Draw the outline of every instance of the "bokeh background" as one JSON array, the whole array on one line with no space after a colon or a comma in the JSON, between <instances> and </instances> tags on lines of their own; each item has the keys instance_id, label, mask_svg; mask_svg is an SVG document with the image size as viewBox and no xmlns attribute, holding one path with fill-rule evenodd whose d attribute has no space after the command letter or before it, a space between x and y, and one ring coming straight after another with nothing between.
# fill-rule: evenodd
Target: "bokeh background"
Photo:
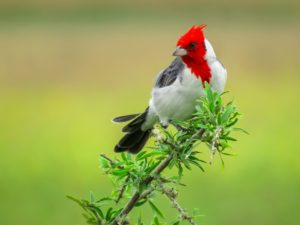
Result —
<instances>
[{"instance_id":1,"label":"bokeh background","mask_svg":"<svg viewBox=\"0 0 300 225\"><path fill-rule=\"evenodd\" d=\"M110 123L112 117L123 114L141 112L146 106L155 74L170 63L177 38L192 25L204 23L208 25L205 32L212 43L219 57L228 69L229 78L226 90L230 91L227 99L234 99L243 116L240 126L249 131L250 136L237 134L239 141L233 144L232 152L237 153L238 157L226 157L224 170L218 158L212 166L206 166L206 174L196 169L186 174L183 181L188 185L180 191L180 202L189 209L197 207L204 216L199 219L199 224L214 225L266 225L299 224L300 180L299 107L300 57L300 4L299 0L231 1L212 0L198 1L160 0L142 1L135 0L125 1L63 0L42 1L36 0L0 0L0 200L0 224L13 225L69 225L85 224L79 207L65 198L66 194L87 198L91 189L98 198L110 193L111 183L98 167L98 155L104 152L114 157L113 146L121 135L120 126ZM164 198L156 203L163 206L170 218L176 214ZM147 219L151 214L151 209L145 206L142 213ZM142 211L135 210L136 215Z\"/></svg>"}]
</instances>

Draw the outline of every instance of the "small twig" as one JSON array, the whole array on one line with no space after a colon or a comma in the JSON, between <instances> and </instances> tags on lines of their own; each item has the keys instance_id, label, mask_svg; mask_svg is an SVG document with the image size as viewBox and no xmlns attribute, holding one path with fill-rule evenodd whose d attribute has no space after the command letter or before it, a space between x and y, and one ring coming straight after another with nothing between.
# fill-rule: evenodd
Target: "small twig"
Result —
<instances>
[{"instance_id":1,"label":"small twig","mask_svg":"<svg viewBox=\"0 0 300 225\"><path fill-rule=\"evenodd\" d=\"M146 199L154 190L155 189L151 187L151 188L143 192L140 196L139 200L144 199Z\"/></svg>"},{"instance_id":2,"label":"small twig","mask_svg":"<svg viewBox=\"0 0 300 225\"><path fill-rule=\"evenodd\" d=\"M205 131L205 130L206 129L203 128L199 129L196 133L192 135L191 140L197 139L202 137Z\"/></svg>"},{"instance_id":3,"label":"small twig","mask_svg":"<svg viewBox=\"0 0 300 225\"><path fill-rule=\"evenodd\" d=\"M162 178L164 177L160 177L157 179L163 183L171 183L178 184L182 186L187 186L185 184L181 183L178 182L178 181L170 179Z\"/></svg>"},{"instance_id":4,"label":"small twig","mask_svg":"<svg viewBox=\"0 0 300 225\"><path fill-rule=\"evenodd\" d=\"M105 154L101 154L99 155L105 159L110 162L111 165L113 165L117 164L117 162L111 159L107 156Z\"/></svg>"},{"instance_id":5,"label":"small twig","mask_svg":"<svg viewBox=\"0 0 300 225\"><path fill-rule=\"evenodd\" d=\"M179 213L182 220L186 220L187 221L191 224L193 225L197 225L197 224L193 219L193 217L188 214L184 208L180 206L176 199L177 197L177 192L172 188L167 189L167 188L162 185L161 186L162 193L166 195L172 204L172 205Z\"/></svg>"},{"instance_id":6,"label":"small twig","mask_svg":"<svg viewBox=\"0 0 300 225\"><path fill-rule=\"evenodd\" d=\"M117 162L111 159L107 156L104 154L100 154L100 156L104 158L108 161L110 161L108 162L112 165L110 166L113 166L117 164ZM118 168L123 169L124 167L120 165L119 164Z\"/></svg>"},{"instance_id":7,"label":"small twig","mask_svg":"<svg viewBox=\"0 0 300 225\"><path fill-rule=\"evenodd\" d=\"M216 143L219 138L220 134L222 130L222 129L223 128L219 127L215 130L214 135L214 136L211 143L211 155L210 159L209 164L212 164L216 151L217 147L216 149Z\"/></svg>"},{"instance_id":8,"label":"small twig","mask_svg":"<svg viewBox=\"0 0 300 225\"><path fill-rule=\"evenodd\" d=\"M130 178L130 174L129 173L127 177L124 182L124 183L119 191L119 194L116 200L115 201L116 203L120 203L119 202L122 198L126 188L127 184L127 182L128 182Z\"/></svg>"}]
</instances>

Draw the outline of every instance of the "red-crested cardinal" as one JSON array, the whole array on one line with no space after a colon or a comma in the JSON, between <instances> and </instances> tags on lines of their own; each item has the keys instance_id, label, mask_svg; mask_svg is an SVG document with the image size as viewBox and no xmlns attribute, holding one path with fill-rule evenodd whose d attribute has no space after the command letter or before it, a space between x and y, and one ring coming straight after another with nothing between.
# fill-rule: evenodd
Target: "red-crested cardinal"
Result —
<instances>
[{"instance_id":1,"label":"red-crested cardinal","mask_svg":"<svg viewBox=\"0 0 300 225\"><path fill-rule=\"evenodd\" d=\"M152 96L149 102L149 105L143 113L122 116L114 118L113 121L117 123L131 121L122 130L125 134L115 147L115 152L122 152L127 151L131 153L137 153L143 148L149 137L155 123L160 122L163 126L167 126L173 120L185 120L191 117L195 110L196 100L204 94L204 82L209 83L213 90L219 93L223 92L227 77L227 72L219 60L218 60L211 44L205 37L203 33L203 29L206 25L192 26L184 35L180 37L177 43L177 47L173 54L176 57L168 67L158 74L152 92Z\"/></svg>"}]
</instances>

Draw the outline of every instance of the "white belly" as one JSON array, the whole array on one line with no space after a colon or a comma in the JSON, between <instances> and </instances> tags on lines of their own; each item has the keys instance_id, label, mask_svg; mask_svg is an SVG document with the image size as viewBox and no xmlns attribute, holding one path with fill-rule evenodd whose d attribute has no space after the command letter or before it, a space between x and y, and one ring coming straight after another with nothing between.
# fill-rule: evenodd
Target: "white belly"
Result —
<instances>
[{"instance_id":1,"label":"white belly","mask_svg":"<svg viewBox=\"0 0 300 225\"><path fill-rule=\"evenodd\" d=\"M195 111L195 107L196 101L203 93L203 88L201 80L196 78L190 71L189 69L185 69L182 73L182 79L177 79L172 85L161 88L154 88L152 92L152 98L150 101L150 108L153 108L162 124L167 125L170 120L183 120L187 119L192 116Z\"/></svg>"}]
</instances>

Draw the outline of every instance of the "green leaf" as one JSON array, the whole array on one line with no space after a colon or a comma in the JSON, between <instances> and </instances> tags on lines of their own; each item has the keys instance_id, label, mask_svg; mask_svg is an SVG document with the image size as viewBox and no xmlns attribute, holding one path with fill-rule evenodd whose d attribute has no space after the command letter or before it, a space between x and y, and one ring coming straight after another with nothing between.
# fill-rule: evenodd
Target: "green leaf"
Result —
<instances>
[{"instance_id":1,"label":"green leaf","mask_svg":"<svg viewBox=\"0 0 300 225\"><path fill-rule=\"evenodd\" d=\"M250 135L249 132L248 132L245 130L241 128L233 128L233 130L238 131L240 131L246 134Z\"/></svg>"},{"instance_id":2,"label":"green leaf","mask_svg":"<svg viewBox=\"0 0 300 225\"><path fill-rule=\"evenodd\" d=\"M127 159L126 154L123 152L121 153L121 157L126 163Z\"/></svg>"},{"instance_id":3,"label":"green leaf","mask_svg":"<svg viewBox=\"0 0 300 225\"><path fill-rule=\"evenodd\" d=\"M206 81L205 83L205 92L207 96L208 101L211 102L213 101L213 97L212 90L210 86Z\"/></svg>"},{"instance_id":4,"label":"green leaf","mask_svg":"<svg viewBox=\"0 0 300 225\"><path fill-rule=\"evenodd\" d=\"M110 164L108 160L101 156L99 158L100 166L105 169L105 168L109 168L110 166Z\"/></svg>"},{"instance_id":5,"label":"green leaf","mask_svg":"<svg viewBox=\"0 0 300 225\"><path fill-rule=\"evenodd\" d=\"M95 215L96 214L100 216L102 218L104 218L104 215L100 208L97 207L93 205L89 205L88 207L91 212Z\"/></svg>"},{"instance_id":6,"label":"green leaf","mask_svg":"<svg viewBox=\"0 0 300 225\"><path fill-rule=\"evenodd\" d=\"M238 118L236 118L228 124L226 126L227 128L230 127L234 126L238 121Z\"/></svg>"},{"instance_id":7,"label":"green leaf","mask_svg":"<svg viewBox=\"0 0 300 225\"><path fill-rule=\"evenodd\" d=\"M147 201L147 199L142 200L138 201L135 205L135 207L138 207L144 205Z\"/></svg>"},{"instance_id":8,"label":"green leaf","mask_svg":"<svg viewBox=\"0 0 300 225\"><path fill-rule=\"evenodd\" d=\"M160 210L158 208L153 202L149 200L148 202L154 213L155 213L161 217L162 218L164 218L164 216Z\"/></svg>"},{"instance_id":9,"label":"green leaf","mask_svg":"<svg viewBox=\"0 0 300 225\"><path fill-rule=\"evenodd\" d=\"M224 123L228 120L231 114L234 110L235 109L231 107L227 107L224 112L221 118L221 122Z\"/></svg>"},{"instance_id":10,"label":"green leaf","mask_svg":"<svg viewBox=\"0 0 300 225\"><path fill-rule=\"evenodd\" d=\"M113 210L111 213L110 223L117 215L119 215L122 210L124 209L122 208L121 208L117 210Z\"/></svg>"},{"instance_id":11,"label":"green leaf","mask_svg":"<svg viewBox=\"0 0 300 225\"><path fill-rule=\"evenodd\" d=\"M93 203L95 202L95 197L93 192L91 190L90 193L90 202Z\"/></svg>"},{"instance_id":12,"label":"green leaf","mask_svg":"<svg viewBox=\"0 0 300 225\"><path fill-rule=\"evenodd\" d=\"M155 216L154 215L153 221L153 225L161 225L157 217Z\"/></svg>"},{"instance_id":13,"label":"green leaf","mask_svg":"<svg viewBox=\"0 0 300 225\"><path fill-rule=\"evenodd\" d=\"M114 208L110 207L107 212L105 218L107 221L110 221L113 209Z\"/></svg>"},{"instance_id":14,"label":"green leaf","mask_svg":"<svg viewBox=\"0 0 300 225\"><path fill-rule=\"evenodd\" d=\"M67 195L66 197L71 200L75 202L80 205L80 206L84 208L84 205L82 201L78 199L77 199L74 197Z\"/></svg>"},{"instance_id":15,"label":"green leaf","mask_svg":"<svg viewBox=\"0 0 300 225\"><path fill-rule=\"evenodd\" d=\"M90 219L90 214L86 213L82 213L82 216L86 219Z\"/></svg>"},{"instance_id":16,"label":"green leaf","mask_svg":"<svg viewBox=\"0 0 300 225\"><path fill-rule=\"evenodd\" d=\"M116 170L111 172L112 175L119 176L126 176L128 174L128 170L126 169L122 170Z\"/></svg>"},{"instance_id":17,"label":"green leaf","mask_svg":"<svg viewBox=\"0 0 300 225\"><path fill-rule=\"evenodd\" d=\"M229 136L226 136L225 139L231 141L236 141L238 140L234 138Z\"/></svg>"},{"instance_id":18,"label":"green leaf","mask_svg":"<svg viewBox=\"0 0 300 225\"><path fill-rule=\"evenodd\" d=\"M203 171L201 172L205 172L204 168L201 166L201 164L196 161L190 161L191 163L195 165Z\"/></svg>"},{"instance_id":19,"label":"green leaf","mask_svg":"<svg viewBox=\"0 0 300 225\"><path fill-rule=\"evenodd\" d=\"M160 155L163 153L159 151L152 151L146 154L142 154L144 155L140 156L138 160L140 160L151 157L151 156Z\"/></svg>"},{"instance_id":20,"label":"green leaf","mask_svg":"<svg viewBox=\"0 0 300 225\"><path fill-rule=\"evenodd\" d=\"M222 152L221 153L222 155L231 156L237 156L237 154L230 153Z\"/></svg>"},{"instance_id":21,"label":"green leaf","mask_svg":"<svg viewBox=\"0 0 300 225\"><path fill-rule=\"evenodd\" d=\"M146 154L146 151L142 151L138 153L136 157L136 160L141 160L141 157Z\"/></svg>"},{"instance_id":22,"label":"green leaf","mask_svg":"<svg viewBox=\"0 0 300 225\"><path fill-rule=\"evenodd\" d=\"M113 199L109 197L105 197L103 198L102 198L96 201L96 203L99 203L105 201L113 201Z\"/></svg>"},{"instance_id":23,"label":"green leaf","mask_svg":"<svg viewBox=\"0 0 300 225\"><path fill-rule=\"evenodd\" d=\"M178 176L180 180L183 175L183 169L181 164L180 161L177 165L178 169Z\"/></svg>"}]
</instances>

